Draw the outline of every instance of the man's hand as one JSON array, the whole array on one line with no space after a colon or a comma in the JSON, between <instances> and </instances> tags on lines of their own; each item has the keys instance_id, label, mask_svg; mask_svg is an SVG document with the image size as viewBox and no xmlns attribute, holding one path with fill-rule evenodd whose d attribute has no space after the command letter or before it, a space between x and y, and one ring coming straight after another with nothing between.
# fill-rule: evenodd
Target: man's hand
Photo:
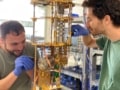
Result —
<instances>
[{"instance_id":1,"label":"man's hand","mask_svg":"<svg viewBox=\"0 0 120 90\"><path fill-rule=\"evenodd\" d=\"M15 67L14 71L13 71L16 76L18 76L24 71L32 70L34 67L34 63L31 57L23 55L21 56L17 58L16 57L15 63Z\"/></svg>"},{"instance_id":2,"label":"man's hand","mask_svg":"<svg viewBox=\"0 0 120 90\"><path fill-rule=\"evenodd\" d=\"M80 35L84 36L89 34L89 31L85 28L80 25L76 24L78 25L73 25L71 26L71 30L72 36L80 36Z\"/></svg>"}]
</instances>

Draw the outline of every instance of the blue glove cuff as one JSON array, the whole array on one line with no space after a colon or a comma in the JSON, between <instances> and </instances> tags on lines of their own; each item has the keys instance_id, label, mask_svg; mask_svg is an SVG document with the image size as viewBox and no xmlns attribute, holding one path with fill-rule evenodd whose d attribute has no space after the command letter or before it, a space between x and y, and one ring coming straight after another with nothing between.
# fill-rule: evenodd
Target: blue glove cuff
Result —
<instances>
[{"instance_id":1,"label":"blue glove cuff","mask_svg":"<svg viewBox=\"0 0 120 90\"><path fill-rule=\"evenodd\" d=\"M22 69L20 68L15 68L14 71L13 71L16 76L18 76L22 73Z\"/></svg>"}]
</instances>

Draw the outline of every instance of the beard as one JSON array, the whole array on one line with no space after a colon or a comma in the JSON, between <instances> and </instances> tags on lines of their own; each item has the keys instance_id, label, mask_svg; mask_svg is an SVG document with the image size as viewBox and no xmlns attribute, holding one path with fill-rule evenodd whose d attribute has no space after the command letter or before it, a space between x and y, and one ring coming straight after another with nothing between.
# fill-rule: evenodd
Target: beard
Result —
<instances>
[{"instance_id":1,"label":"beard","mask_svg":"<svg viewBox=\"0 0 120 90\"><path fill-rule=\"evenodd\" d=\"M10 54L17 57L23 54L23 50L25 49L19 50L9 50L6 46L5 44L5 50Z\"/></svg>"},{"instance_id":2,"label":"beard","mask_svg":"<svg viewBox=\"0 0 120 90\"><path fill-rule=\"evenodd\" d=\"M7 47L6 41L4 44L4 49L10 54L16 57L18 57L22 55L25 47L25 45L22 50L13 50L15 49L12 50L8 48Z\"/></svg>"},{"instance_id":3,"label":"beard","mask_svg":"<svg viewBox=\"0 0 120 90\"><path fill-rule=\"evenodd\" d=\"M7 49L6 49L8 53L10 53L12 55L17 57L22 55L23 53L23 49L22 51L18 50L15 50L11 51Z\"/></svg>"}]
</instances>

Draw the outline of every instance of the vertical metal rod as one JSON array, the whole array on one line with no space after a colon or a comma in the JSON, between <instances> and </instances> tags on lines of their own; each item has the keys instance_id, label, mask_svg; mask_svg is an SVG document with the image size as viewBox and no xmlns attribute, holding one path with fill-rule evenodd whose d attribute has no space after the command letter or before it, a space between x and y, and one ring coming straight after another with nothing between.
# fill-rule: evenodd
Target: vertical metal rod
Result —
<instances>
[{"instance_id":1,"label":"vertical metal rod","mask_svg":"<svg viewBox=\"0 0 120 90\"><path fill-rule=\"evenodd\" d=\"M35 13L35 3L33 6L33 31L32 42L35 42L35 20L36 22L35 18L36 20Z\"/></svg>"},{"instance_id":2,"label":"vertical metal rod","mask_svg":"<svg viewBox=\"0 0 120 90\"><path fill-rule=\"evenodd\" d=\"M34 55L35 53L34 60L34 74L33 78L34 76L33 83L33 90L36 90L36 79L37 75L36 77L37 69L36 71L37 67L37 64L36 66L37 62L37 46L35 44L35 50Z\"/></svg>"}]
</instances>

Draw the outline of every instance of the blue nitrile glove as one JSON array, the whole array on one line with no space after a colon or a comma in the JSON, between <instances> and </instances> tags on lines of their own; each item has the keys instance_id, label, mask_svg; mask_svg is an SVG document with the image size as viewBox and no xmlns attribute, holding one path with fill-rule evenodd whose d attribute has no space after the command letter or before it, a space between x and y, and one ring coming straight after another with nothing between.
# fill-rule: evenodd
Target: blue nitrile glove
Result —
<instances>
[{"instance_id":1,"label":"blue nitrile glove","mask_svg":"<svg viewBox=\"0 0 120 90\"><path fill-rule=\"evenodd\" d=\"M71 30L72 36L78 36L83 35L84 36L89 34L89 31L85 28L83 26L76 24L78 25L73 25L71 26Z\"/></svg>"},{"instance_id":2,"label":"blue nitrile glove","mask_svg":"<svg viewBox=\"0 0 120 90\"><path fill-rule=\"evenodd\" d=\"M19 56L15 61L15 67L14 71L13 71L16 76L19 76L22 72L24 69L25 71L23 63L21 59L19 59Z\"/></svg>"},{"instance_id":3,"label":"blue nitrile glove","mask_svg":"<svg viewBox=\"0 0 120 90\"><path fill-rule=\"evenodd\" d=\"M23 55L24 56L21 56L17 58L16 57L15 63L15 67L14 71L13 71L16 76L19 76L22 72L23 71L27 71L33 69L34 65L34 63L32 59L33 58L31 58L27 56Z\"/></svg>"},{"instance_id":4,"label":"blue nitrile glove","mask_svg":"<svg viewBox=\"0 0 120 90\"><path fill-rule=\"evenodd\" d=\"M24 66L24 68L26 71L30 70L34 68L34 65L33 58L28 56L22 55L24 56L21 56L22 61Z\"/></svg>"}]
</instances>

